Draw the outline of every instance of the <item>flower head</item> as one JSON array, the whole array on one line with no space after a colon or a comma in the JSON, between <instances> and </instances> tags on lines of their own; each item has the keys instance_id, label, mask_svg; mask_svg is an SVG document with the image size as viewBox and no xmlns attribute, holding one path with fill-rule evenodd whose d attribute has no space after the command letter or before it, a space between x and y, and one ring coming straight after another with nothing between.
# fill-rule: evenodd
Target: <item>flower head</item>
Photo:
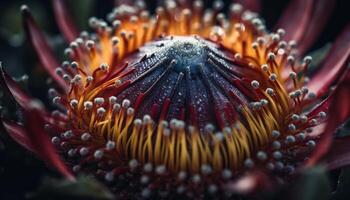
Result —
<instances>
[{"instance_id":1,"label":"flower head","mask_svg":"<svg viewBox=\"0 0 350 200\"><path fill-rule=\"evenodd\" d=\"M293 15L289 7L280 23L286 29L278 29L274 32L268 32L263 22L256 13L244 9L241 4L231 4L229 14L222 14L223 2L215 1L212 9L205 9L202 1L184 2L166 1L164 5L157 8L154 16L145 9L144 3L118 5L108 16L108 21L95 18L88 20L93 33L82 32L78 37L61 0L53 0L60 27L70 44L65 51L68 59L60 64L53 55L26 6L22 8L26 31L43 65L58 86L49 90L50 97L57 110L49 111L22 91L6 73L2 70L2 80L24 111L24 125L4 120L3 125L14 139L46 161L67 177L74 181L74 174L81 172L92 174L103 180L121 197L136 198L140 197L178 195L189 197L199 192L202 198L215 193L230 192L246 192L279 178L286 179L303 167L313 165L328 150L334 130L349 117L350 111L348 103L350 74L347 69L349 49L339 48L339 43L349 43L349 27L342 35L324 64L323 68L312 77L308 77L307 70L313 59L309 56L301 56L308 46L299 42L306 40L302 33L316 34L307 25L315 20L302 12L302 22L299 27L285 19ZM308 12L313 3L307 3L305 8L297 10ZM301 6L301 1L293 1L292 6ZM329 87L335 83L335 90L330 91Z\"/></svg>"}]
</instances>

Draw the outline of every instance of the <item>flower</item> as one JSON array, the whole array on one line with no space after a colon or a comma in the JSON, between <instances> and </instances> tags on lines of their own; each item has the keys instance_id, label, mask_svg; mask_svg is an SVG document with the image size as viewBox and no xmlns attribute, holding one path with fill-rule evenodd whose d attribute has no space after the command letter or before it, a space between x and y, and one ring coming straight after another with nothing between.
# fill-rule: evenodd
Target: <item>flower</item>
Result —
<instances>
[{"instance_id":1,"label":"flower","mask_svg":"<svg viewBox=\"0 0 350 200\"><path fill-rule=\"evenodd\" d=\"M139 1L134 5L127 2L117 7L108 16L108 22L95 18L88 20L94 34L83 31L79 37L62 0L53 0L57 22L65 37L70 44L65 53L69 59L60 65L26 6L22 10L26 32L42 64L57 85L48 91L57 110L49 111L38 101L27 95L2 69L2 83L14 97L23 110L24 120L19 123L3 119L3 124L10 136L56 169L69 180L74 181L77 173L82 172L93 175L105 181L120 198L133 198L175 195L190 197L197 193L203 198L215 194L221 198L226 192L247 193L259 187L266 187L279 179L286 180L301 169L313 165L326 154L333 140L333 133L350 116L349 95L350 74L348 68L350 34L349 25L335 43L321 69L309 79L306 72L313 59L309 56L301 57L320 31L318 17L327 17L322 15L327 2L314 5L313 1L293 0L278 24L283 28L270 33L256 13L243 9L242 4L232 4L228 15L222 14L223 2L215 1L211 10L205 9L202 1L166 1L163 7L158 7L154 17L147 11L143 2ZM328 154L327 166L331 169L349 164L349 156L343 143L346 139L338 142L336 154ZM251 1L247 1L255 10L259 7ZM335 83L334 90L328 89Z\"/></svg>"}]
</instances>

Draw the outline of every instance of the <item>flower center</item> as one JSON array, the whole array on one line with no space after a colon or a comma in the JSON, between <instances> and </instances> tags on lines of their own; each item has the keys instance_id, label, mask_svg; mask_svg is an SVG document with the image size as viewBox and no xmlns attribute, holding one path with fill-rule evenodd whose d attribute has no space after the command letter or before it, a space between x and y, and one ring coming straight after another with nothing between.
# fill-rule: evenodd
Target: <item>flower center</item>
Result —
<instances>
[{"instance_id":1,"label":"flower center","mask_svg":"<svg viewBox=\"0 0 350 200\"><path fill-rule=\"evenodd\" d=\"M142 60L128 66L125 70L134 71L119 80L121 84L130 81L124 90L119 93L112 94L118 99L119 103L125 99L129 100L135 111L136 116L141 118L146 114L151 116L154 121L176 119L184 121L188 125L193 125L203 132L205 128L223 128L227 126L231 126L237 118L237 106L247 102L246 95L241 92L238 88L241 74L236 73L240 70L235 63L226 56L233 56L222 48L219 52L218 46L213 43L204 40L198 37L191 36L189 37L167 37L155 42L151 42L140 48L136 55L130 57L142 57Z\"/></svg>"},{"instance_id":2,"label":"flower center","mask_svg":"<svg viewBox=\"0 0 350 200\"><path fill-rule=\"evenodd\" d=\"M202 177L208 182L221 182L241 173L245 170L257 167L284 174L288 165L292 170L298 162L295 158L298 150L302 149L308 152L315 144L312 140L308 141L306 130L309 125L308 117L302 115L303 107L302 102L308 92L304 85L304 70L309 62L305 62L302 67L296 63L293 54L293 46L280 39L285 32L281 30L270 35L265 33L265 26L252 12L243 12L237 7L233 10L231 23L226 23L225 18L217 18L215 12L202 13L200 8L192 12L187 9L175 9L171 7L157 10L157 17L155 21L144 13L140 13L140 18L133 16L113 20L113 28L107 27L105 22L94 19L90 21L97 33L98 39L93 41L90 36L84 35L72 44L68 52L75 62L62 64L68 68L66 75L60 67L57 72L71 83L71 91L60 101L67 110L67 118L69 122L63 129L69 129L61 137L65 141L60 144L69 157L80 157L71 160L75 168L86 165L104 175L107 181L113 181L114 177L130 174L137 186L140 175L145 175L154 178L156 184L179 182L189 186L199 184Z\"/></svg>"},{"instance_id":3,"label":"flower center","mask_svg":"<svg viewBox=\"0 0 350 200\"><path fill-rule=\"evenodd\" d=\"M175 70L178 72L186 73L186 70L189 70L193 72L198 72L197 66L201 64L205 64L202 62L206 61L207 57L206 50L205 52L206 44L198 38L192 37L179 37L179 36L166 41L162 41L165 47L162 51L166 51L165 55L170 58L176 59Z\"/></svg>"}]
</instances>

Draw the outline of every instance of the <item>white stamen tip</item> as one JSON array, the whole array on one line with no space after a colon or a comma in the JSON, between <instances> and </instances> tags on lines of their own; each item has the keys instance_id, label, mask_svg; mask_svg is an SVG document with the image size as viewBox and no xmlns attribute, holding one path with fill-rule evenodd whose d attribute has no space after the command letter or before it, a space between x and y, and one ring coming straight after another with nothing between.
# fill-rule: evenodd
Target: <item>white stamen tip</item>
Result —
<instances>
[{"instance_id":1,"label":"white stamen tip","mask_svg":"<svg viewBox=\"0 0 350 200\"><path fill-rule=\"evenodd\" d=\"M260 160L266 160L267 158L267 154L263 151L258 151L257 154L257 158Z\"/></svg>"},{"instance_id":2,"label":"white stamen tip","mask_svg":"<svg viewBox=\"0 0 350 200\"><path fill-rule=\"evenodd\" d=\"M275 60L276 56L274 53L270 52L268 54L268 59L271 61Z\"/></svg>"},{"instance_id":3,"label":"white stamen tip","mask_svg":"<svg viewBox=\"0 0 350 200\"><path fill-rule=\"evenodd\" d=\"M90 101L85 101L84 104L84 108L85 110L89 110L93 108L93 103Z\"/></svg>"},{"instance_id":4,"label":"white stamen tip","mask_svg":"<svg viewBox=\"0 0 350 200\"><path fill-rule=\"evenodd\" d=\"M98 97L94 99L94 103L95 103L99 106L103 105L105 101L104 98L100 97Z\"/></svg>"},{"instance_id":5,"label":"white stamen tip","mask_svg":"<svg viewBox=\"0 0 350 200\"><path fill-rule=\"evenodd\" d=\"M124 108L128 108L129 107L131 103L130 100L126 99L125 98L122 102L122 107Z\"/></svg>"},{"instance_id":6,"label":"white stamen tip","mask_svg":"<svg viewBox=\"0 0 350 200\"><path fill-rule=\"evenodd\" d=\"M254 89L258 89L260 85L258 81L257 80L253 80L251 83L251 85Z\"/></svg>"},{"instance_id":7,"label":"white stamen tip","mask_svg":"<svg viewBox=\"0 0 350 200\"><path fill-rule=\"evenodd\" d=\"M272 133L271 133L274 138L278 138L280 136L280 132L276 130L273 130Z\"/></svg>"},{"instance_id":8,"label":"white stamen tip","mask_svg":"<svg viewBox=\"0 0 350 200\"><path fill-rule=\"evenodd\" d=\"M103 63L100 65L100 69L104 71L108 70L109 66L107 63Z\"/></svg>"},{"instance_id":9,"label":"white stamen tip","mask_svg":"<svg viewBox=\"0 0 350 200\"><path fill-rule=\"evenodd\" d=\"M303 61L304 61L305 64L310 64L312 61L312 57L310 56L306 56Z\"/></svg>"},{"instance_id":10,"label":"white stamen tip","mask_svg":"<svg viewBox=\"0 0 350 200\"><path fill-rule=\"evenodd\" d=\"M74 99L73 98L70 102L70 104L72 108L76 108L78 105L78 100Z\"/></svg>"},{"instance_id":11,"label":"white stamen tip","mask_svg":"<svg viewBox=\"0 0 350 200\"><path fill-rule=\"evenodd\" d=\"M273 73L269 76L269 78L271 81L275 81L277 79L277 75Z\"/></svg>"},{"instance_id":12,"label":"white stamen tip","mask_svg":"<svg viewBox=\"0 0 350 200\"><path fill-rule=\"evenodd\" d=\"M115 147L115 142L113 141L108 141L106 144L106 149L109 150L113 150Z\"/></svg>"},{"instance_id":13,"label":"white stamen tip","mask_svg":"<svg viewBox=\"0 0 350 200\"><path fill-rule=\"evenodd\" d=\"M87 141L91 139L93 137L88 133L83 133L81 136L81 140L83 141Z\"/></svg>"},{"instance_id":14,"label":"white stamen tip","mask_svg":"<svg viewBox=\"0 0 350 200\"><path fill-rule=\"evenodd\" d=\"M249 158L244 161L244 166L247 168L253 168L254 166L254 161L251 159Z\"/></svg>"}]
</instances>

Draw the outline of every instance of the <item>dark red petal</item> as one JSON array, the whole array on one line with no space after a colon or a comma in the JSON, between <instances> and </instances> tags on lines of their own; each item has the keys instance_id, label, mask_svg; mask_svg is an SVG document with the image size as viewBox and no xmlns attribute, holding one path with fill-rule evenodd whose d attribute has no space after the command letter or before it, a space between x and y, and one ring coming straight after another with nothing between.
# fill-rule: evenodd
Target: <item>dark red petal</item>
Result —
<instances>
[{"instance_id":1,"label":"dark red petal","mask_svg":"<svg viewBox=\"0 0 350 200\"><path fill-rule=\"evenodd\" d=\"M260 0L234 0L234 2L241 4L244 8L245 9L250 10L256 12L260 12L261 8L261 4Z\"/></svg>"},{"instance_id":2,"label":"dark red petal","mask_svg":"<svg viewBox=\"0 0 350 200\"><path fill-rule=\"evenodd\" d=\"M287 7L277 24L276 29L281 28L285 29L286 33L284 37L286 41L294 40L298 43L299 43L304 35L305 31L306 31L311 17L312 11L313 0L292 0Z\"/></svg>"},{"instance_id":3,"label":"dark red petal","mask_svg":"<svg viewBox=\"0 0 350 200\"><path fill-rule=\"evenodd\" d=\"M15 99L20 106L23 107L27 106L28 102L30 102L32 98L24 92L12 78L4 71L2 67L0 67L0 80L1 84L6 88L4 89L8 89L9 91Z\"/></svg>"},{"instance_id":4,"label":"dark red petal","mask_svg":"<svg viewBox=\"0 0 350 200\"><path fill-rule=\"evenodd\" d=\"M28 150L34 153L39 156L39 155L34 147L33 147L31 142L30 139L27 134L26 131L23 126L13 122L8 121L4 119L2 119L2 123L3 123L5 129L11 138L17 142L19 144Z\"/></svg>"},{"instance_id":5,"label":"dark red petal","mask_svg":"<svg viewBox=\"0 0 350 200\"><path fill-rule=\"evenodd\" d=\"M298 44L298 51L300 55L302 55L311 47L318 37L322 32L322 30L328 21L329 18L332 12L334 7L335 1L325 0L318 0L318 1L314 3L314 5L312 15L310 21L308 22L307 29L302 39Z\"/></svg>"},{"instance_id":6,"label":"dark red petal","mask_svg":"<svg viewBox=\"0 0 350 200\"><path fill-rule=\"evenodd\" d=\"M56 22L58 25L65 38L68 42L72 42L73 41L77 38L79 33L77 29L75 24L73 23L73 19L69 13L67 7L65 3L65 0L52 0L53 8L55 14Z\"/></svg>"},{"instance_id":7,"label":"dark red petal","mask_svg":"<svg viewBox=\"0 0 350 200\"><path fill-rule=\"evenodd\" d=\"M320 139L317 143L317 147L306 164L306 166L311 166L315 164L323 155L327 153L333 139L333 135L337 128L347 120L350 116L350 71L348 71L346 75L339 85L338 85L333 94L333 98L329 109L328 120L327 124L322 135Z\"/></svg>"},{"instance_id":8,"label":"dark red petal","mask_svg":"<svg viewBox=\"0 0 350 200\"><path fill-rule=\"evenodd\" d=\"M328 97L319 104L315 106L315 107L311 109L311 111L307 113L308 118L312 118L317 115L321 112L323 111L324 112L328 113L329 107L333 98L333 95L332 95Z\"/></svg>"},{"instance_id":9,"label":"dark red petal","mask_svg":"<svg viewBox=\"0 0 350 200\"><path fill-rule=\"evenodd\" d=\"M330 150L326 155L324 161L328 170L331 170L339 168L348 165L350 165L350 135L346 137L338 138L334 141Z\"/></svg>"},{"instance_id":10,"label":"dark red petal","mask_svg":"<svg viewBox=\"0 0 350 200\"><path fill-rule=\"evenodd\" d=\"M24 113L24 119L25 123L24 124L26 128L28 135L31 140L32 144L40 154L41 159L47 162L63 175L70 180L74 181L75 179L73 174L69 171L67 167L62 161L59 155L57 154L55 149L51 142L49 137L44 128L45 123L42 115L42 111L43 107L40 102L34 100L29 103Z\"/></svg>"},{"instance_id":11,"label":"dark red petal","mask_svg":"<svg viewBox=\"0 0 350 200\"><path fill-rule=\"evenodd\" d=\"M26 92L22 90L16 82L5 72L1 66L0 67L0 83L14 98L19 105L25 110L29 102L30 103L33 99L33 98L29 96ZM41 111L43 115L49 119L50 114L48 113L46 109L44 109Z\"/></svg>"},{"instance_id":12,"label":"dark red petal","mask_svg":"<svg viewBox=\"0 0 350 200\"><path fill-rule=\"evenodd\" d=\"M66 90L68 89L68 85L60 76L56 74L55 70L59 65L59 63L56 58L53 54L51 47L48 44L44 35L34 20L27 6L22 6L21 11L22 9L22 15L27 36L36 52L42 65L47 71L53 79L62 89Z\"/></svg>"},{"instance_id":13,"label":"dark red petal","mask_svg":"<svg viewBox=\"0 0 350 200\"><path fill-rule=\"evenodd\" d=\"M322 96L328 92L329 88L333 82L339 78L344 72L347 67L349 61L350 51L350 24L349 24L338 38L330 51L325 59L324 63L319 71L315 74L307 85L310 92L314 92L318 97Z\"/></svg>"}]
</instances>

